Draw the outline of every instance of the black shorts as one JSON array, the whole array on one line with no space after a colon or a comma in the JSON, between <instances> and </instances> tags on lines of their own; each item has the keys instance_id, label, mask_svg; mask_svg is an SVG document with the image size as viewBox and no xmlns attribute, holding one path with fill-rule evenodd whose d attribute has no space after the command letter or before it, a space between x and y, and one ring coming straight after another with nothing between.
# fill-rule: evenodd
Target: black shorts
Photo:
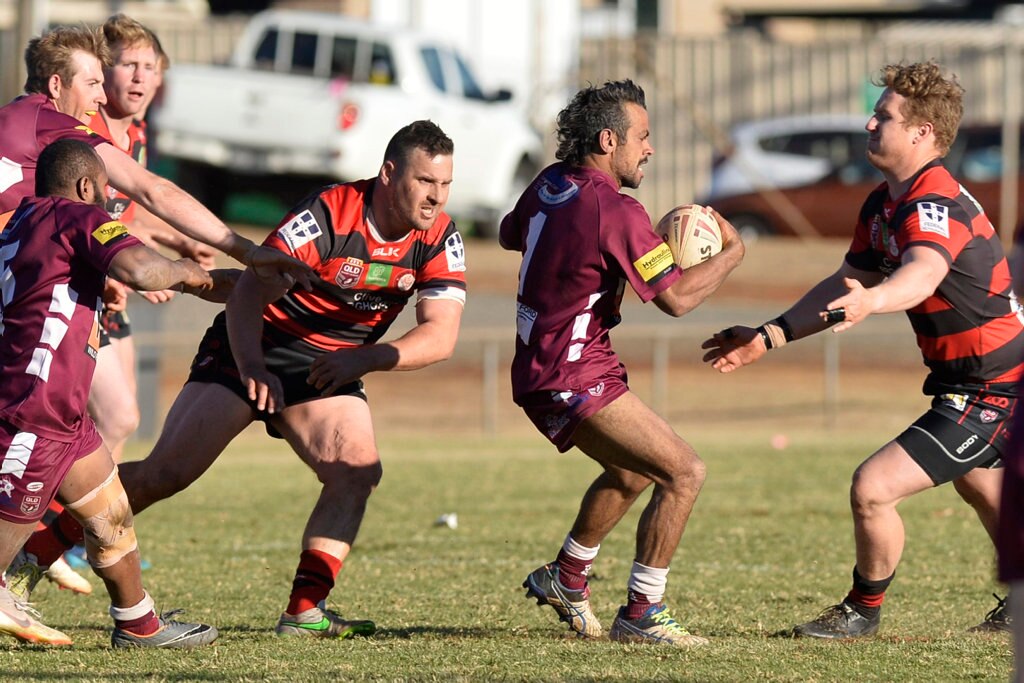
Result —
<instances>
[{"instance_id":1,"label":"black shorts","mask_svg":"<svg viewBox=\"0 0 1024 683\"><path fill-rule=\"evenodd\" d=\"M111 339L121 339L129 337L131 333L130 321L126 311L110 311L104 308L101 313L99 318L100 322L100 348L109 345Z\"/></svg>"},{"instance_id":2,"label":"black shorts","mask_svg":"<svg viewBox=\"0 0 1024 683\"><path fill-rule=\"evenodd\" d=\"M265 422L268 434L276 438L281 438L280 434L268 421L275 416L257 409L255 401L249 399L229 345L225 315L222 311L215 319L204 335L190 369L190 373L186 382L215 383L230 389L252 408L258 419ZM310 367L313 361L325 352L309 345L302 346L293 344L286 346L273 343L265 332L263 342L265 361L268 369L280 379L283 389L285 407L324 398L318 389L307 382ZM337 388L330 396L354 396L367 400L362 381L358 380Z\"/></svg>"},{"instance_id":3,"label":"black shorts","mask_svg":"<svg viewBox=\"0 0 1024 683\"><path fill-rule=\"evenodd\" d=\"M934 396L931 408L895 439L924 470L936 485L952 481L977 468L1002 468L1002 457L1008 446L1012 416L1017 403L1017 387L1012 384L995 385L964 385L952 391Z\"/></svg>"}]
</instances>

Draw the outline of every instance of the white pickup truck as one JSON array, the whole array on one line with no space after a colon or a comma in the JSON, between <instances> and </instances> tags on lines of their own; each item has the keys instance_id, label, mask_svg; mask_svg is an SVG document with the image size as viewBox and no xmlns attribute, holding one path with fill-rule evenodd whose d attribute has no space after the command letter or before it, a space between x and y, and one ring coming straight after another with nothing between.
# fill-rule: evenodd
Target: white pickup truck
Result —
<instances>
[{"instance_id":1,"label":"white pickup truck","mask_svg":"<svg viewBox=\"0 0 1024 683\"><path fill-rule=\"evenodd\" d=\"M314 189L321 180L347 181L377 175L387 141L402 126L417 119L433 119L455 142L454 180L447 211L457 218L473 221L480 234L493 235L498 221L539 168L544 156L541 140L504 90L488 95L481 90L463 56L442 41L407 29L379 26L331 14L281 10L255 14L242 35L227 66L177 65L168 72L162 101L154 111L159 154L178 160L178 181L218 213L228 192L264 188L278 191L289 202Z\"/></svg>"}]
</instances>

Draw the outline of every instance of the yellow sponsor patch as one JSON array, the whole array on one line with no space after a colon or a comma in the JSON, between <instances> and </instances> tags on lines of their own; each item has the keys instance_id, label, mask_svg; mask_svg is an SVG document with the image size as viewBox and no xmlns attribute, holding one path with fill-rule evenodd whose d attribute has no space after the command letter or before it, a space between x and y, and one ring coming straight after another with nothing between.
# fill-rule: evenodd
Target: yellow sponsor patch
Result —
<instances>
[{"instance_id":1,"label":"yellow sponsor patch","mask_svg":"<svg viewBox=\"0 0 1024 683\"><path fill-rule=\"evenodd\" d=\"M649 281L663 271L674 262L671 251L666 243L662 243L633 262L634 267L645 282Z\"/></svg>"},{"instance_id":2,"label":"yellow sponsor patch","mask_svg":"<svg viewBox=\"0 0 1024 683\"><path fill-rule=\"evenodd\" d=\"M75 130L80 130L85 132L90 135L99 135L88 126L84 124L75 127Z\"/></svg>"},{"instance_id":3,"label":"yellow sponsor patch","mask_svg":"<svg viewBox=\"0 0 1024 683\"><path fill-rule=\"evenodd\" d=\"M111 221L104 223L94 230L92 234L95 239L102 244L105 245L112 240L128 233L126 225L118 221Z\"/></svg>"}]
</instances>

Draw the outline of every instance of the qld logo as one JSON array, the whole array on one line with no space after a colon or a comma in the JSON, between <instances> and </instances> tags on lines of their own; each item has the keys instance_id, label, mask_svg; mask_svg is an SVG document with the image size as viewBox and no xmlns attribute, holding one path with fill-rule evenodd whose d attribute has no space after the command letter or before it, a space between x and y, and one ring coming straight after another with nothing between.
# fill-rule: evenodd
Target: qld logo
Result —
<instances>
[{"instance_id":1,"label":"qld logo","mask_svg":"<svg viewBox=\"0 0 1024 683\"><path fill-rule=\"evenodd\" d=\"M354 287L359 281L365 268L364 262L360 259L353 257L347 257L341 264L338 272L335 277L335 281L340 288L347 289Z\"/></svg>"}]
</instances>

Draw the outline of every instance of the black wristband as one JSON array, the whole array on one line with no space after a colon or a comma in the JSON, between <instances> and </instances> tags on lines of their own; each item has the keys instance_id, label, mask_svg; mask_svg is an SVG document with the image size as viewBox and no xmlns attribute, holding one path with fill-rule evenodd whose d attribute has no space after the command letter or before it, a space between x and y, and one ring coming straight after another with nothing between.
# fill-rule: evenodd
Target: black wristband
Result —
<instances>
[{"instance_id":1,"label":"black wristband","mask_svg":"<svg viewBox=\"0 0 1024 683\"><path fill-rule=\"evenodd\" d=\"M756 328L756 329L765 344L766 350L770 350L774 348L774 346L768 333L763 325Z\"/></svg>"}]
</instances>

